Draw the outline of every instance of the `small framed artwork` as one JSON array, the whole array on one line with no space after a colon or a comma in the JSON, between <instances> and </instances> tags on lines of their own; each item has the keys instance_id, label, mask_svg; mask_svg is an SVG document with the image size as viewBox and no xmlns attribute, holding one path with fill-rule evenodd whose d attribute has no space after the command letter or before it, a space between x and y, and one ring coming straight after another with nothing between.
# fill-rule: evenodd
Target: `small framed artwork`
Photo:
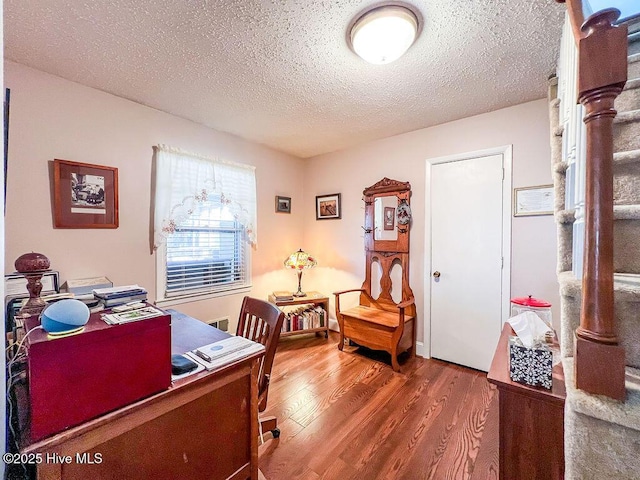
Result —
<instances>
[{"instance_id":1,"label":"small framed artwork","mask_svg":"<svg viewBox=\"0 0 640 480\"><path fill-rule=\"evenodd\" d=\"M54 227L59 228L118 228L118 169L112 167L54 159Z\"/></svg>"},{"instance_id":2,"label":"small framed artwork","mask_svg":"<svg viewBox=\"0 0 640 480\"><path fill-rule=\"evenodd\" d=\"M393 207L384 207L384 219L383 226L384 230L393 230L395 226L395 208Z\"/></svg>"},{"instance_id":3,"label":"small framed artwork","mask_svg":"<svg viewBox=\"0 0 640 480\"><path fill-rule=\"evenodd\" d=\"M316 196L316 220L327 219L341 219L341 194L339 193L326 195Z\"/></svg>"},{"instance_id":4,"label":"small framed artwork","mask_svg":"<svg viewBox=\"0 0 640 480\"><path fill-rule=\"evenodd\" d=\"M522 216L549 215L553 214L554 204L554 190L553 185L541 185L529 187L514 188L514 216Z\"/></svg>"},{"instance_id":5,"label":"small framed artwork","mask_svg":"<svg viewBox=\"0 0 640 480\"><path fill-rule=\"evenodd\" d=\"M291 197L277 196L275 198L275 209L276 213L291 213Z\"/></svg>"}]
</instances>

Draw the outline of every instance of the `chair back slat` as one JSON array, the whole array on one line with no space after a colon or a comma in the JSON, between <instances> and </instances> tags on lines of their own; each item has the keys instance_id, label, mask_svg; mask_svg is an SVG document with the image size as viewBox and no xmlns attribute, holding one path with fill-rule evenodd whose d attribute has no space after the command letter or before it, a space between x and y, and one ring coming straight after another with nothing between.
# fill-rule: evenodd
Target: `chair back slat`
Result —
<instances>
[{"instance_id":1,"label":"chair back slat","mask_svg":"<svg viewBox=\"0 0 640 480\"><path fill-rule=\"evenodd\" d=\"M258 379L259 403L259 410L263 411L266 407L266 403L269 381L276 349L285 315L274 305L265 301L246 296L243 300L236 335L241 336L264 345L266 351L261 360Z\"/></svg>"}]
</instances>

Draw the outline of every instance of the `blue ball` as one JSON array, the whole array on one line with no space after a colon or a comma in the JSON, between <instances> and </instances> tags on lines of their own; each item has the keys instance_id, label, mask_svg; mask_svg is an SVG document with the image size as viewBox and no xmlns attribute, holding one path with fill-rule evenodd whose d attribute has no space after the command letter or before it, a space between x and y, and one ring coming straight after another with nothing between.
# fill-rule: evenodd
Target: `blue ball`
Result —
<instances>
[{"instance_id":1,"label":"blue ball","mask_svg":"<svg viewBox=\"0 0 640 480\"><path fill-rule=\"evenodd\" d=\"M58 334L74 331L83 326L87 323L90 315L89 309L85 303L75 299L64 299L47 306L43 311L41 315L41 322L42 326L47 333Z\"/></svg>"}]
</instances>

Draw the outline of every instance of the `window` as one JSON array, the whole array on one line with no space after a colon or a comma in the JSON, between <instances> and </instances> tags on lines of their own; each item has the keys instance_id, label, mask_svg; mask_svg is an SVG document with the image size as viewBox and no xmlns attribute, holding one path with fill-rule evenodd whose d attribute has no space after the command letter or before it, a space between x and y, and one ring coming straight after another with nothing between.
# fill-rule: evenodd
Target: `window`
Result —
<instances>
[{"instance_id":1,"label":"window","mask_svg":"<svg viewBox=\"0 0 640 480\"><path fill-rule=\"evenodd\" d=\"M213 201L203 204L179 227L167 238L166 249L165 296L169 298L177 296L223 291L246 286L247 272L247 252L244 230L227 208L221 205L219 197Z\"/></svg>"},{"instance_id":2,"label":"window","mask_svg":"<svg viewBox=\"0 0 640 480\"><path fill-rule=\"evenodd\" d=\"M608 8L617 8L621 13L619 20L621 22L634 17L638 17L640 14L640 7L637 0L586 0L583 4L583 10L585 18L595 12Z\"/></svg>"},{"instance_id":3,"label":"window","mask_svg":"<svg viewBox=\"0 0 640 480\"><path fill-rule=\"evenodd\" d=\"M184 299L243 291L250 287L250 261L251 245L255 245L255 176L253 167L194 156L169 147L159 146L156 150L156 168L155 245L158 265L157 296L160 302L174 303Z\"/></svg>"}]
</instances>

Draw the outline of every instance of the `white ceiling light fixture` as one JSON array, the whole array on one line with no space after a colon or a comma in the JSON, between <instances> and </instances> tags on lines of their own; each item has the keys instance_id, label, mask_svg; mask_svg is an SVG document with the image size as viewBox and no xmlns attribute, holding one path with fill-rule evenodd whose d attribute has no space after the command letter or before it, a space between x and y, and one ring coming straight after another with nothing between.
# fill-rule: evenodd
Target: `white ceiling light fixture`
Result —
<instances>
[{"instance_id":1,"label":"white ceiling light fixture","mask_svg":"<svg viewBox=\"0 0 640 480\"><path fill-rule=\"evenodd\" d=\"M354 52L366 61L373 64L388 64L400 58L413 44L419 32L420 24L417 14L407 7L395 4L380 6L366 12L356 19L350 30L350 42Z\"/></svg>"}]
</instances>

